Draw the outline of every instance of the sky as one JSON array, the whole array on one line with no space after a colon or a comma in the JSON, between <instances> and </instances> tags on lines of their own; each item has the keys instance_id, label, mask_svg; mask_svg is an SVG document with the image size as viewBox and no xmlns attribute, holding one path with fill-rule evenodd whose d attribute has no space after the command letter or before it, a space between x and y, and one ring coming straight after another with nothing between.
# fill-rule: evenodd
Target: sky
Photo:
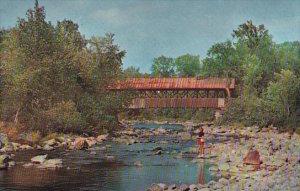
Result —
<instances>
[{"instance_id":1,"label":"sky","mask_svg":"<svg viewBox=\"0 0 300 191\"><path fill-rule=\"evenodd\" d=\"M88 38L92 36L103 36L109 32L115 34L115 43L119 45L121 50L126 50L126 56L123 61L125 69L130 66L139 67L141 72L149 72L153 59L162 55L175 58L186 53L197 55L201 58L205 57L208 49L217 42L223 42L228 39L232 39L231 34L239 25L251 19L255 25L264 24L272 35L275 42L280 43L286 41L293 41L300 40L300 0L184 0L74 0L39 0L39 4L45 7L46 13L46 20L50 21L54 24L58 21L65 19L69 19L78 24L80 32ZM9 28L16 25L18 17L24 18L27 9L34 7L34 0L0 0L0 28Z\"/></svg>"}]
</instances>

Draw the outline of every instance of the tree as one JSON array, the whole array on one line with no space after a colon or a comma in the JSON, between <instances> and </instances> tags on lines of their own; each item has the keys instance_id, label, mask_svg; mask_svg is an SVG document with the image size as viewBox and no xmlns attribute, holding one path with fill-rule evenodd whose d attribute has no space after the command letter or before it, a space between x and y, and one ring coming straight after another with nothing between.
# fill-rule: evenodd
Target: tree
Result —
<instances>
[{"instance_id":1,"label":"tree","mask_svg":"<svg viewBox=\"0 0 300 191\"><path fill-rule=\"evenodd\" d=\"M126 99L127 94L112 94L108 91L108 87L112 85L122 77L122 59L125 55L125 51L120 50L119 46L114 43L114 34L108 34L104 37L93 37L90 39L85 39L80 33L78 29L78 25L69 20L59 21L56 26L45 20L46 16L44 8L39 6L36 0L35 8L27 11L26 18L20 18L18 22L17 26L1 35L2 40L0 52L1 64L1 87L3 88L1 92L1 120L14 122L30 129L37 129L43 132L53 131L62 132L92 132L113 127L117 127L117 113L127 104L130 99Z\"/></svg>"},{"instance_id":2,"label":"tree","mask_svg":"<svg viewBox=\"0 0 300 191\"><path fill-rule=\"evenodd\" d=\"M175 76L175 68L174 59L168 57L162 56L159 57L154 59L153 63L151 67L151 71L153 76L156 77L171 77Z\"/></svg>"},{"instance_id":3,"label":"tree","mask_svg":"<svg viewBox=\"0 0 300 191\"><path fill-rule=\"evenodd\" d=\"M124 70L124 77L127 78L139 78L143 76L144 75L139 72L140 68L138 66L137 68L133 66L131 66L127 68Z\"/></svg>"},{"instance_id":4,"label":"tree","mask_svg":"<svg viewBox=\"0 0 300 191\"><path fill-rule=\"evenodd\" d=\"M233 30L232 36L242 42L247 44L247 45L250 49L251 50L255 49L255 47L257 47L261 41L263 39L267 36L269 36L268 32L269 31L265 29L264 25L259 25L258 27L253 24L251 20L249 21L245 21L247 22L240 25L239 26L237 30Z\"/></svg>"},{"instance_id":5,"label":"tree","mask_svg":"<svg viewBox=\"0 0 300 191\"><path fill-rule=\"evenodd\" d=\"M268 104L269 112L271 115L271 119L273 123L281 123L286 120L287 120L294 114L295 114L297 107L296 108L297 99L299 99L299 91L300 83L299 79L292 71L288 70L282 70L281 73L276 73L275 76L275 82L271 82L267 89L266 94L266 98L265 98Z\"/></svg>"},{"instance_id":6,"label":"tree","mask_svg":"<svg viewBox=\"0 0 300 191\"><path fill-rule=\"evenodd\" d=\"M180 56L175 59L176 72L179 77L195 77L200 71L200 57L198 56L194 56L189 54L185 54L185 55Z\"/></svg>"}]
</instances>

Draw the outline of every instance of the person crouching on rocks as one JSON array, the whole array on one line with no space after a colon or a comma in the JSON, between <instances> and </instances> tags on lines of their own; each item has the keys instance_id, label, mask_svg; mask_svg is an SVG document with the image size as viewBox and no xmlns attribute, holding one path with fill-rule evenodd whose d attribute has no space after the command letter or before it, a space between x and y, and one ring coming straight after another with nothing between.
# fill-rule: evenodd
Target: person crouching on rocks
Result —
<instances>
[{"instance_id":1,"label":"person crouching on rocks","mask_svg":"<svg viewBox=\"0 0 300 191\"><path fill-rule=\"evenodd\" d=\"M202 155L204 154L204 135L203 128L201 127L199 127L199 131L198 135L197 140L199 147L199 154Z\"/></svg>"}]
</instances>

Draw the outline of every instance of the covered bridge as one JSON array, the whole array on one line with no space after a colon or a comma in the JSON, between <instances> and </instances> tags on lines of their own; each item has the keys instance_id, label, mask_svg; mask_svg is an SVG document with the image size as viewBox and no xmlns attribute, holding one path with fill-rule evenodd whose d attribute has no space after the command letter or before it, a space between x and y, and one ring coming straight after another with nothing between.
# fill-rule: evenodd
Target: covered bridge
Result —
<instances>
[{"instance_id":1,"label":"covered bridge","mask_svg":"<svg viewBox=\"0 0 300 191\"><path fill-rule=\"evenodd\" d=\"M235 83L235 79L221 78L130 78L123 81L119 81L116 85L109 88L112 91L136 91L136 95L129 107L134 109L141 108L211 108L220 109L224 108L226 99L231 98L231 93L234 89Z\"/></svg>"}]
</instances>

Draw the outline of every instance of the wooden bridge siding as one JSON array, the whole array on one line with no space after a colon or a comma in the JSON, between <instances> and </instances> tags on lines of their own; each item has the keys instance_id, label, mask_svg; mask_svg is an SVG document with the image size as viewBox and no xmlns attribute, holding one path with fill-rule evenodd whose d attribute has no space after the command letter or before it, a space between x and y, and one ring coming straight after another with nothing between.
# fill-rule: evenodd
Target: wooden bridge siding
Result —
<instances>
[{"instance_id":1,"label":"wooden bridge siding","mask_svg":"<svg viewBox=\"0 0 300 191\"><path fill-rule=\"evenodd\" d=\"M225 100L225 98L136 98L134 99L133 99L132 103L129 108L135 109L150 108L213 108L220 109L224 108Z\"/></svg>"}]
</instances>

